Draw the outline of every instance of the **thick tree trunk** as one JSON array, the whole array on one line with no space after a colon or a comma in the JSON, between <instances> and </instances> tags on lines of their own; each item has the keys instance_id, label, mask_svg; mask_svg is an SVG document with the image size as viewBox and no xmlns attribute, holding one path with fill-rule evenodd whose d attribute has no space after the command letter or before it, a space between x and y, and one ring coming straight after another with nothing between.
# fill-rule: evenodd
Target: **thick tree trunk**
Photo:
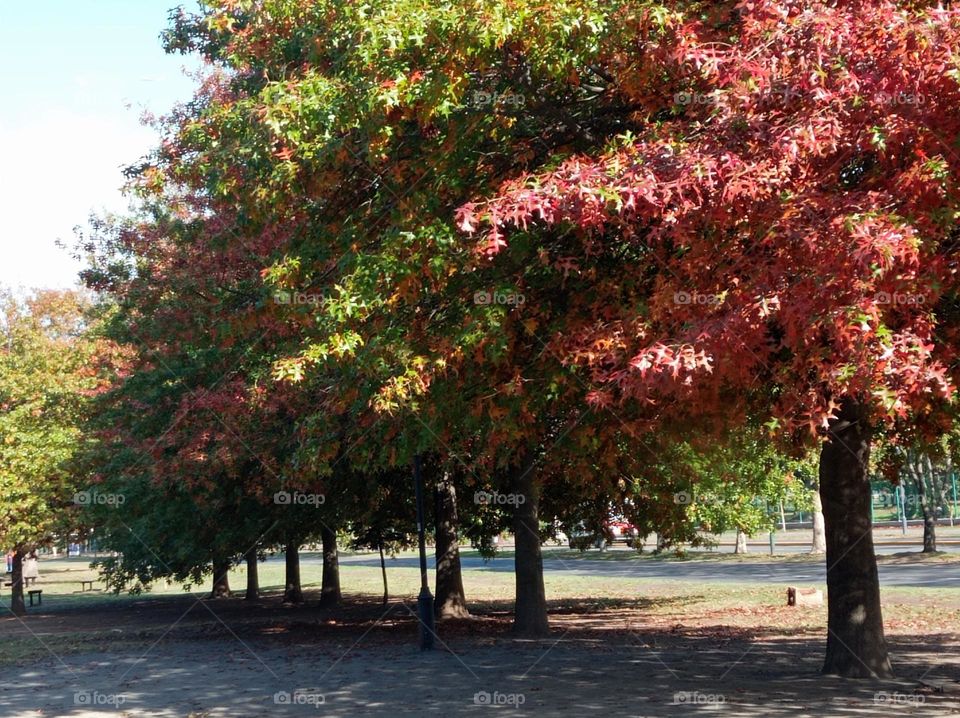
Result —
<instances>
[{"instance_id":1,"label":"thick tree trunk","mask_svg":"<svg viewBox=\"0 0 960 718\"><path fill-rule=\"evenodd\" d=\"M222 557L215 557L213 561L213 584L210 597L216 599L230 596L230 590L228 576L230 565L229 561Z\"/></svg>"},{"instance_id":2,"label":"thick tree trunk","mask_svg":"<svg viewBox=\"0 0 960 718\"><path fill-rule=\"evenodd\" d=\"M24 600L23 579L23 559L24 553L22 549L18 548L14 550L11 579L12 584L11 607L12 613L16 616L21 617L26 614L26 608Z\"/></svg>"},{"instance_id":3,"label":"thick tree trunk","mask_svg":"<svg viewBox=\"0 0 960 718\"><path fill-rule=\"evenodd\" d=\"M811 554L822 554L826 552L826 543L824 519L822 502L819 490L812 491L813 511L813 534L812 539Z\"/></svg>"},{"instance_id":4,"label":"thick tree trunk","mask_svg":"<svg viewBox=\"0 0 960 718\"><path fill-rule=\"evenodd\" d=\"M819 475L825 522L828 601L828 632L824 673L859 678L892 676L883 629L877 566L872 538L870 514L871 491L867 474L871 437L864 406L845 398L835 420L831 420L828 439L822 448Z\"/></svg>"},{"instance_id":5,"label":"thick tree trunk","mask_svg":"<svg viewBox=\"0 0 960 718\"><path fill-rule=\"evenodd\" d=\"M736 535L736 540L734 552L736 554L744 554L748 552L747 537L745 533L742 530L738 529Z\"/></svg>"},{"instance_id":6,"label":"thick tree trunk","mask_svg":"<svg viewBox=\"0 0 960 718\"><path fill-rule=\"evenodd\" d=\"M256 548L251 548L245 555L247 570L247 577L245 599L253 601L259 598L258 558Z\"/></svg>"},{"instance_id":7,"label":"thick tree trunk","mask_svg":"<svg viewBox=\"0 0 960 718\"><path fill-rule=\"evenodd\" d=\"M378 545L384 592L383 595L383 606L387 605L389 601L389 597L388 586L383 544L381 539Z\"/></svg>"},{"instance_id":8,"label":"thick tree trunk","mask_svg":"<svg viewBox=\"0 0 960 718\"><path fill-rule=\"evenodd\" d=\"M531 451L525 460L521 462L514 478L513 485L517 500L514 513L516 598L513 631L515 635L526 637L545 637L549 632L543 577L543 566L539 530L538 507L539 497L535 479L533 455Z\"/></svg>"},{"instance_id":9,"label":"thick tree trunk","mask_svg":"<svg viewBox=\"0 0 960 718\"><path fill-rule=\"evenodd\" d=\"M456 491L450 473L445 471L443 476L437 483L435 493L436 584L435 614L437 619L466 617L470 614L467 608L462 578L458 536L458 519L456 501Z\"/></svg>"},{"instance_id":10,"label":"thick tree trunk","mask_svg":"<svg viewBox=\"0 0 960 718\"><path fill-rule=\"evenodd\" d=\"M283 598L284 603L298 604L303 602L303 596L301 587L299 553L299 542L295 539L290 539L286 545L285 550L285 588Z\"/></svg>"},{"instance_id":11,"label":"thick tree trunk","mask_svg":"<svg viewBox=\"0 0 960 718\"><path fill-rule=\"evenodd\" d=\"M334 606L340 603L341 597L336 531L324 525L321 530L321 535L323 555L322 578L320 605L326 607Z\"/></svg>"}]
</instances>

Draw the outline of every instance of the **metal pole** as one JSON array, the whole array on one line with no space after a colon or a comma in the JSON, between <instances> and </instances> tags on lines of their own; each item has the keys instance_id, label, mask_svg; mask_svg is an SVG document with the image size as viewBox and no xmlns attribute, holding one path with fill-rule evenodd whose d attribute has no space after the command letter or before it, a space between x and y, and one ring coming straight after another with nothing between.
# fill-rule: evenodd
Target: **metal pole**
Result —
<instances>
[{"instance_id":1,"label":"metal pole","mask_svg":"<svg viewBox=\"0 0 960 718\"><path fill-rule=\"evenodd\" d=\"M904 485L902 482L898 486L898 494L901 512L902 535L907 533L906 495Z\"/></svg>"},{"instance_id":2,"label":"metal pole","mask_svg":"<svg viewBox=\"0 0 960 718\"><path fill-rule=\"evenodd\" d=\"M420 625L420 644L421 650L432 650L434 646L434 600L429 588L428 580L425 538L425 528L421 464L421 458L418 453L414 458L414 472L418 538L421 580L421 589L418 598L418 609Z\"/></svg>"},{"instance_id":3,"label":"metal pole","mask_svg":"<svg viewBox=\"0 0 960 718\"><path fill-rule=\"evenodd\" d=\"M957 487L956 474L952 472L951 477L952 481L953 501L953 510L951 513L951 526L953 525L953 521L957 514Z\"/></svg>"},{"instance_id":4,"label":"metal pole","mask_svg":"<svg viewBox=\"0 0 960 718\"><path fill-rule=\"evenodd\" d=\"M775 531L775 521L770 525L772 526L769 532L770 555L773 555L775 550L775 537L774 539ZM768 517L770 517L771 512L769 500L765 499L764 501L765 505L765 511Z\"/></svg>"}]
</instances>

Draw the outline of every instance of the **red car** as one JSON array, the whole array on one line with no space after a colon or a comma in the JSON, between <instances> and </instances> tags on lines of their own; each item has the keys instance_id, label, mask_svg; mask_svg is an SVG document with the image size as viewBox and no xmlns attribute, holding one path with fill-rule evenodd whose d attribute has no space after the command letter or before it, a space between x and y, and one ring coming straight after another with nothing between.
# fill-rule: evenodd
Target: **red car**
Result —
<instances>
[{"instance_id":1,"label":"red car","mask_svg":"<svg viewBox=\"0 0 960 718\"><path fill-rule=\"evenodd\" d=\"M587 531L583 523L578 524L576 528L571 531L568 542L570 547L582 550L592 547L603 549L609 544L622 542L632 547L638 536L638 530L627 521L619 519L611 519L605 524L603 534L598 534Z\"/></svg>"}]
</instances>

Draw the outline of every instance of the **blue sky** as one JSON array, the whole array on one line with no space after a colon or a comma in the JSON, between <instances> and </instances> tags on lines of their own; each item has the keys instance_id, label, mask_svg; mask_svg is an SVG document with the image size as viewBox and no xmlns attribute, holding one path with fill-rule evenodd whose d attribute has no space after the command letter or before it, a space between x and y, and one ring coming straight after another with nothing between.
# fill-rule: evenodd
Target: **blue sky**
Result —
<instances>
[{"instance_id":1,"label":"blue sky","mask_svg":"<svg viewBox=\"0 0 960 718\"><path fill-rule=\"evenodd\" d=\"M162 115L178 102L189 98L194 83L182 70L197 71L197 59L165 55L158 37L167 24L168 9L179 4L195 9L193 0L0 0L0 245L0 285L15 288L64 287L74 285L77 266L55 244L58 237L72 244L74 226L85 223L91 211L122 211L128 204L120 192L123 165L132 163L149 150L155 140L154 132L139 122L144 111Z\"/></svg>"}]
</instances>

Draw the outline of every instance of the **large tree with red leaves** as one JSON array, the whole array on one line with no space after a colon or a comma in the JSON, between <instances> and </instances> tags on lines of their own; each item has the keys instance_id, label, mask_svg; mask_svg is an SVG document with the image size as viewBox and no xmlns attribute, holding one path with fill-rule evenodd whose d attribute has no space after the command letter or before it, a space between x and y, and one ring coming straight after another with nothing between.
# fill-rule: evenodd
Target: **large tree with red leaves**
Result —
<instances>
[{"instance_id":1,"label":"large tree with red leaves","mask_svg":"<svg viewBox=\"0 0 960 718\"><path fill-rule=\"evenodd\" d=\"M597 388L589 398L597 406L646 405L723 424L749 414L762 416L777 433L792 440L822 434L821 484L827 532L829 631L825 671L851 676L889 675L870 525L867 468L872 433L910 421L936 430L952 397L956 335L957 143L960 133L959 11L885 2L746 2L715 4L706 16L652 12L636 27L637 50L608 67L619 87L651 122L642 134L622 137L601 152L574 155L553 168L508 181L491 197L465 205L457 215L461 228L482 238L478 250L494 261L520 235L565 237L564 254L553 259L581 277L613 254L626 258L613 274L598 275L593 290L570 298L572 317L586 317L550 339L551 350L587 372Z\"/></svg>"}]
</instances>

